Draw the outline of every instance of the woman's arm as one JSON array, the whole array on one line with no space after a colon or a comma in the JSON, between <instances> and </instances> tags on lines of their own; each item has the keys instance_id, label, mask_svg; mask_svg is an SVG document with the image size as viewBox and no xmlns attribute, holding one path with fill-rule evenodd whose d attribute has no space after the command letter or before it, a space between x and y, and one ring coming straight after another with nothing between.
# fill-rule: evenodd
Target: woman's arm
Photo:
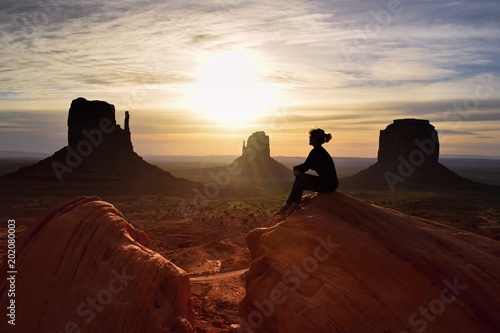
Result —
<instances>
[{"instance_id":1,"label":"woman's arm","mask_svg":"<svg viewBox=\"0 0 500 333\"><path fill-rule=\"evenodd\" d=\"M304 163L293 167L293 170L302 173L304 173L310 169L311 169L311 162L313 158L312 157L312 151L311 151L306 159L306 160Z\"/></svg>"}]
</instances>

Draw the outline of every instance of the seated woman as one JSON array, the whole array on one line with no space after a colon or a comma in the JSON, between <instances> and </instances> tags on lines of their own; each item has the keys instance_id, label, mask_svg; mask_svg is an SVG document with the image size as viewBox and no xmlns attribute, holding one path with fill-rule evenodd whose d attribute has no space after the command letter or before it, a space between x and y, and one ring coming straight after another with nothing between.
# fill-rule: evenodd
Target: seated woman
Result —
<instances>
[{"instance_id":1,"label":"seated woman","mask_svg":"<svg viewBox=\"0 0 500 333\"><path fill-rule=\"evenodd\" d=\"M298 165L293 167L293 173L296 177L290 195L286 202L275 215L285 214L289 214L296 210L300 209L300 204L302 196L304 190L308 190L322 193L335 191L339 185L335 166L332 158L328 152L322 146L322 144L331 140L331 134L325 134L324 130L318 128L310 130L309 135L309 145L314 146L303 164ZM318 176L304 173L310 169L316 171Z\"/></svg>"}]
</instances>

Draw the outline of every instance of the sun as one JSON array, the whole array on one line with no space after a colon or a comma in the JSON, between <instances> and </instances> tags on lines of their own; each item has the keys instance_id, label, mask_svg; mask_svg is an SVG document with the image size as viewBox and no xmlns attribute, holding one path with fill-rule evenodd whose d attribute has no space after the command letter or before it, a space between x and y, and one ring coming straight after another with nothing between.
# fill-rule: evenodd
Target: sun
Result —
<instances>
[{"instance_id":1,"label":"sun","mask_svg":"<svg viewBox=\"0 0 500 333\"><path fill-rule=\"evenodd\" d=\"M264 115L278 105L277 88L271 84L264 81L265 71L262 60L253 52L234 51L230 52L219 52L206 55L200 58L198 70L196 74L196 82L192 87L190 99L191 107L209 120L230 125L239 125L246 124Z\"/></svg>"}]
</instances>

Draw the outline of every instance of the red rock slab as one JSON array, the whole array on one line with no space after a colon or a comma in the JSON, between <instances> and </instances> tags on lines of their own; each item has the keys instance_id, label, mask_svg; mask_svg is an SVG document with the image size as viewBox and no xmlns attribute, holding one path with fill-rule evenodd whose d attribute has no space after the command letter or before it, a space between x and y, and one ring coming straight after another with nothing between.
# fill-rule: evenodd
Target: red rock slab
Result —
<instances>
[{"instance_id":1,"label":"red rock slab","mask_svg":"<svg viewBox=\"0 0 500 333\"><path fill-rule=\"evenodd\" d=\"M152 243L146 234L130 225L115 207L95 197L81 197L63 203L46 213L35 222L16 244L15 298L8 295L11 285L4 276L0 282L0 307L4 313L11 299L15 299L15 326L8 323L9 318L4 315L0 323L0 332L69 332L74 333L81 332L194 332L193 325L194 320L189 279L185 272L152 250ZM3 261L0 266L1 272L7 272L7 262Z\"/></svg>"},{"instance_id":2,"label":"red rock slab","mask_svg":"<svg viewBox=\"0 0 500 333\"><path fill-rule=\"evenodd\" d=\"M305 208L296 212L272 227L253 230L247 235L247 242L253 260L246 278L246 295L240 304L241 332L329 332L363 333L370 332L418 332L435 333L460 332L475 333L498 332L500 323L500 242L426 220L412 217L393 210L367 204L341 193L328 193L312 198Z\"/></svg>"}]
</instances>

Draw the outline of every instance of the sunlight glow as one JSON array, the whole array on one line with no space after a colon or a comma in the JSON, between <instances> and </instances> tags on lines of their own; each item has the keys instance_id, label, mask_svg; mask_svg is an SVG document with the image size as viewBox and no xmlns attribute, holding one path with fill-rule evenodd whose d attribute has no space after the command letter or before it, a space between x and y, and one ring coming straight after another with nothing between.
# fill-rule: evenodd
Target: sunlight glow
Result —
<instances>
[{"instance_id":1,"label":"sunlight glow","mask_svg":"<svg viewBox=\"0 0 500 333\"><path fill-rule=\"evenodd\" d=\"M243 125L262 116L268 111L278 106L277 88L271 84L263 81L265 73L264 63L257 55L247 51L214 53L200 57L200 66L196 75L198 81L192 86L190 103L192 108L203 115L207 119L229 125Z\"/></svg>"}]
</instances>

